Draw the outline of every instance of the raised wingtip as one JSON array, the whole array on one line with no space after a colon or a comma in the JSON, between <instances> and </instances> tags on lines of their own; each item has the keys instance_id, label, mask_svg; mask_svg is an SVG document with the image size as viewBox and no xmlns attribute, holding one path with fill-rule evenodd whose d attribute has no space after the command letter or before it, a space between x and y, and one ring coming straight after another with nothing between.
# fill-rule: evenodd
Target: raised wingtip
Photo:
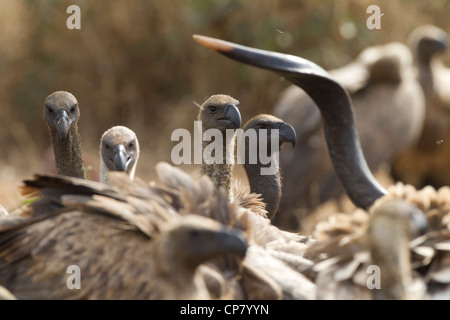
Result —
<instances>
[{"instance_id":1,"label":"raised wingtip","mask_svg":"<svg viewBox=\"0 0 450 320\"><path fill-rule=\"evenodd\" d=\"M205 36L194 34L193 39L202 45L212 50L221 52L232 51L234 47L228 42L221 40Z\"/></svg>"}]
</instances>

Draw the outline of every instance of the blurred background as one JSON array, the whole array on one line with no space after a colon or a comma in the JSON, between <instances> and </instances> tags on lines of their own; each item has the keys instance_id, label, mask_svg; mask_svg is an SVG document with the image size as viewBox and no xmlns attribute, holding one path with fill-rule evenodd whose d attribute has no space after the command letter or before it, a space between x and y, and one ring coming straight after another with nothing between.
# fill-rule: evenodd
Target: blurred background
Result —
<instances>
[{"instance_id":1,"label":"blurred background","mask_svg":"<svg viewBox=\"0 0 450 320\"><path fill-rule=\"evenodd\" d=\"M262 1L216 0L173 0L169 1L143 0L114 1L100 0L93 1L61 0L34 1L30 0L0 0L0 203L7 209L13 209L21 200L17 190L22 180L34 174L52 171L48 156L51 145L49 134L43 119L43 102L48 95L57 90L67 90L77 97L81 112L79 127L83 151L87 156L92 169L88 177L94 180L98 179L98 148L102 133L113 125L126 125L136 132L141 146L141 155L136 174L145 180L155 179L153 167L160 160L170 161L170 152L175 143L170 140L171 132L177 128L185 128L192 131L198 109L193 102L201 103L214 93L228 94L239 100L243 121L259 113L270 112L279 93L290 84L271 73L237 63L204 48L192 39L193 33L210 36L250 46L293 54L309 59L327 69L335 68L346 64L367 46L395 41L405 41L410 30L424 23L431 23L450 32L449 8L450 0L391 0L387 1L363 0L272 0ZM81 8L81 30L70 30L66 28L67 7L74 4ZM381 29L369 30L366 25L368 5L377 4L382 12Z\"/></svg>"}]
</instances>

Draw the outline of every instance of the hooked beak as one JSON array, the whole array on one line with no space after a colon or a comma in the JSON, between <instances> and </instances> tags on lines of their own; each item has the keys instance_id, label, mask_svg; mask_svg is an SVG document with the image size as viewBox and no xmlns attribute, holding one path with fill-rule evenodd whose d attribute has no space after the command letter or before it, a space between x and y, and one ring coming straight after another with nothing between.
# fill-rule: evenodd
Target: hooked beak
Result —
<instances>
[{"instance_id":1,"label":"hooked beak","mask_svg":"<svg viewBox=\"0 0 450 320\"><path fill-rule=\"evenodd\" d=\"M128 161L129 161L127 153L125 147L121 144L120 144L114 147L113 165L114 164L115 171L119 171L126 172L128 165Z\"/></svg>"},{"instance_id":2,"label":"hooked beak","mask_svg":"<svg viewBox=\"0 0 450 320\"><path fill-rule=\"evenodd\" d=\"M215 238L224 250L224 252L231 252L241 257L244 257L248 248L247 240L244 234L235 230L224 228L219 232L218 231Z\"/></svg>"},{"instance_id":3,"label":"hooked beak","mask_svg":"<svg viewBox=\"0 0 450 320\"><path fill-rule=\"evenodd\" d=\"M289 124L282 122L281 122L276 125L277 130L278 128L279 130L279 137L280 145L285 142L292 143L292 146L295 147L296 141L296 132L293 126Z\"/></svg>"},{"instance_id":4,"label":"hooked beak","mask_svg":"<svg viewBox=\"0 0 450 320\"><path fill-rule=\"evenodd\" d=\"M57 112L56 119L56 124L58 132L59 135L62 140L66 140L69 131L71 122L70 121L67 112L64 110L60 110Z\"/></svg>"},{"instance_id":5,"label":"hooked beak","mask_svg":"<svg viewBox=\"0 0 450 320\"><path fill-rule=\"evenodd\" d=\"M204 46L210 49L218 52L232 59L257 67L274 71L290 80L289 75L297 77L301 74L309 74L320 75L328 79L329 75L323 68L308 60L296 56L258 49L245 46L205 36L197 35L193 35L194 40L195 40Z\"/></svg>"},{"instance_id":6,"label":"hooked beak","mask_svg":"<svg viewBox=\"0 0 450 320\"><path fill-rule=\"evenodd\" d=\"M235 104L229 103L225 105L223 116L218 119L219 120L224 121L230 124L232 128L240 128L242 123L241 115L239 110Z\"/></svg>"}]
</instances>

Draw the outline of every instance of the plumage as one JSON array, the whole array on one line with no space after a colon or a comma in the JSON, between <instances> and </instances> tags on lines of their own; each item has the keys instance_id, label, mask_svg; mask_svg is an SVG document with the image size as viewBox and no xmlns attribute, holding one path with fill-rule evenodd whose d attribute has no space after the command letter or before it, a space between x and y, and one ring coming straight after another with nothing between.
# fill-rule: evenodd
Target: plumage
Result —
<instances>
[{"instance_id":1,"label":"plumage","mask_svg":"<svg viewBox=\"0 0 450 320\"><path fill-rule=\"evenodd\" d=\"M279 156L281 148L284 143L292 143L295 147L296 137L295 129L290 125L284 122L280 119L274 116L266 114L260 114L248 120L243 129L245 134L248 134L248 138L245 138L245 157L244 166L252 193L260 194L266 205L267 216L270 220L276 215L281 197L282 179L279 166ZM266 146L262 146L263 137L266 137ZM252 139L251 132L255 132L255 139ZM257 159L252 159L255 155ZM271 147L275 147L274 151ZM266 170L269 172L262 172Z\"/></svg>"},{"instance_id":2,"label":"plumage","mask_svg":"<svg viewBox=\"0 0 450 320\"><path fill-rule=\"evenodd\" d=\"M53 146L58 175L75 177L84 179L86 176L83 166L83 162L80 137L78 131L78 122L80 115L80 111L78 102L74 95L65 91L56 91L51 94L45 99L43 113L44 119L48 127Z\"/></svg>"},{"instance_id":3,"label":"plumage","mask_svg":"<svg viewBox=\"0 0 450 320\"><path fill-rule=\"evenodd\" d=\"M214 194L213 185L203 179L199 182L191 181L197 188L186 190L180 187L176 195L163 186L149 185L139 180L131 181L124 172L114 172L110 174L112 186L80 179L65 177L37 176L32 180L25 181L23 194L40 194L39 199L23 209L17 215L0 218L0 283L20 299L209 299L210 295L206 288L203 278L197 267L214 258L227 253L243 259L247 248L246 232L221 224L196 213L217 206L218 198L205 196ZM79 266L81 274L81 290L69 290L66 284L68 279L67 268L72 265ZM181 195L183 201L171 202Z\"/></svg>"},{"instance_id":4,"label":"plumage","mask_svg":"<svg viewBox=\"0 0 450 320\"><path fill-rule=\"evenodd\" d=\"M426 112L424 125L419 140L399 155L392 167L392 173L395 179L413 185L417 188L421 188L427 185L431 185L437 188L450 184L450 174L448 168L448 159L450 155L450 96L448 88L450 84L450 69L443 64L442 58L448 47L448 35L444 30L432 25L421 25L413 30L407 40L414 57L416 72L415 76L423 89L426 103Z\"/></svg>"},{"instance_id":5,"label":"plumage","mask_svg":"<svg viewBox=\"0 0 450 320\"><path fill-rule=\"evenodd\" d=\"M131 179L134 179L136 169L140 153L140 146L136 134L130 128L123 126L113 126L113 127L105 131L101 137L100 146L100 182L107 184L109 184L108 173L112 171L119 171L126 172Z\"/></svg>"},{"instance_id":6,"label":"plumage","mask_svg":"<svg viewBox=\"0 0 450 320\"><path fill-rule=\"evenodd\" d=\"M240 102L229 95L221 94L216 94L209 97L200 107L197 120L201 121L203 141L202 150L203 159L201 169L201 174L207 175L213 182L217 188L222 187L229 193L230 191L232 170L235 162L234 156L235 138L235 129L240 128L242 120L238 107ZM220 150L210 150L209 143L205 135L210 134L209 139L213 138L216 129L222 139L222 145ZM234 132L227 135L227 129Z\"/></svg>"},{"instance_id":7,"label":"plumage","mask_svg":"<svg viewBox=\"0 0 450 320\"><path fill-rule=\"evenodd\" d=\"M446 299L450 296L450 279L444 275L450 272L449 256L447 244L450 240L449 219L450 190L447 186L436 190L430 187L419 190L410 185L398 183L388 188L389 193L377 201L369 212L358 210L351 213L333 214L326 220L317 225L313 235L318 242L309 247L305 256L313 260L315 264L317 290L319 299ZM374 273L368 268L373 265L378 266L380 271L381 289L368 289L367 283L375 281L369 277Z\"/></svg>"},{"instance_id":8,"label":"plumage","mask_svg":"<svg viewBox=\"0 0 450 320\"><path fill-rule=\"evenodd\" d=\"M224 274L232 274L241 278L240 284L234 284L234 298L256 299L311 299L314 286L309 279L297 270L292 271L292 265L310 265L308 260L300 258L294 262L286 258L289 254L282 255L282 245L277 246L274 242L283 241L296 248L305 246L306 238L299 235L285 232L272 225L267 217L266 204L254 190L249 190L237 179L233 179L232 172L234 160L223 155L223 161L229 159L229 164L202 164L202 173L211 178L217 190L225 190L229 186L227 194L229 202L237 207L238 214L245 214L249 224L250 244L251 250L260 253L244 259L241 274L236 273L233 262L226 259L214 264L214 268L218 268ZM234 100L229 95L214 95L202 104L197 119L202 121L202 130L219 129L223 137L223 142L227 139L223 129L223 125L216 120L223 118L226 111L219 108ZM279 129L279 144L286 142L295 143L295 132L290 126L279 119L269 115L259 115L248 121L246 129L260 129L257 125L266 125L270 128ZM239 119L239 121L230 121L236 124L229 128L229 122L226 118L227 129L236 129L240 127L240 115L239 110L232 107L232 118ZM224 150L235 152L234 134L223 146ZM259 179L259 174L249 175L250 185ZM302 288L294 289L296 281L304 282ZM260 158L253 166L256 170L261 168ZM282 275L292 280L285 282L278 280ZM217 292L217 281L213 279L214 291ZM277 169L272 178L279 181ZM272 246L272 251L265 248L269 242ZM266 261L267 267L263 266L259 261ZM247 155L249 150L249 145L245 145ZM276 198L278 190L273 190ZM214 106L211 114L210 106ZM266 258L258 257L263 254ZM229 275L226 282L230 282ZM210 101L219 101L214 104ZM266 196L270 193L266 192Z\"/></svg>"}]
</instances>

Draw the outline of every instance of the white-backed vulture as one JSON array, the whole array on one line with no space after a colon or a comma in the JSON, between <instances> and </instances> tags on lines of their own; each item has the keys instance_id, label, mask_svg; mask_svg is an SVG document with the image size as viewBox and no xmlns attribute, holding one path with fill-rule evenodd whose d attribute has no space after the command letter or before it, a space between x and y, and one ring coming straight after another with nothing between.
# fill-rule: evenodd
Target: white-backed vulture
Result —
<instances>
[{"instance_id":1,"label":"white-backed vulture","mask_svg":"<svg viewBox=\"0 0 450 320\"><path fill-rule=\"evenodd\" d=\"M234 155L235 139L236 139L235 132L227 135L227 128L233 131L241 126L242 120L238 107L240 102L227 94L216 94L209 97L200 107L197 119L202 125L202 153L203 157L201 169L201 174L207 175L213 182L217 189L223 187L229 194L231 189L232 173L233 167L235 163ZM218 130L222 141L222 150L211 150L210 144L205 137L205 132L209 131L211 140L218 138L214 136L214 130Z\"/></svg>"},{"instance_id":2,"label":"white-backed vulture","mask_svg":"<svg viewBox=\"0 0 450 320\"><path fill-rule=\"evenodd\" d=\"M78 122L80 115L80 111L77 100L73 94L65 91L56 91L49 95L45 100L44 104L43 115L48 127L53 146L58 175L62 175L86 179L86 174L83 165L83 161L80 138L78 131Z\"/></svg>"},{"instance_id":3,"label":"white-backed vulture","mask_svg":"<svg viewBox=\"0 0 450 320\"><path fill-rule=\"evenodd\" d=\"M426 103L426 115L423 129L419 141L399 155L392 167L392 175L396 180L413 185L417 188L421 188L427 185L431 185L437 188L450 184L450 170L448 170L448 161L450 154L450 69L443 64L442 58L448 47L448 35L444 30L432 25L422 25L412 31L408 39L408 43L414 56L416 71L416 76L424 91Z\"/></svg>"},{"instance_id":4,"label":"white-backed vulture","mask_svg":"<svg viewBox=\"0 0 450 320\"><path fill-rule=\"evenodd\" d=\"M137 164L139 159L140 151L139 143L136 134L130 128L123 126L113 126L113 127L105 131L102 136L100 142L100 182L102 183L109 184L108 173L112 171L121 171L127 173L132 181L134 178Z\"/></svg>"},{"instance_id":5,"label":"white-backed vulture","mask_svg":"<svg viewBox=\"0 0 450 320\"><path fill-rule=\"evenodd\" d=\"M312 300L315 295L315 284L302 272L311 268L311 261L302 257L308 245L309 238L293 233L283 231L270 224L270 220L248 209L229 199L225 190L221 187L217 191L223 204L218 206L213 210L207 207L198 205L199 208L206 208L196 213L229 226L246 231L249 245L246 255L242 263L236 263L236 258L222 257L209 264L210 269L203 273L207 280L208 288L214 292L214 296L227 299L272 300L287 299ZM195 185L191 176L177 168L161 162L157 167L158 176L173 197L172 203L181 203L185 193L190 194ZM203 197L210 197L207 193ZM215 270L219 272L210 273Z\"/></svg>"},{"instance_id":6,"label":"white-backed vulture","mask_svg":"<svg viewBox=\"0 0 450 320\"><path fill-rule=\"evenodd\" d=\"M295 147L296 139L295 129L290 125L277 117L267 114L259 114L247 121L243 128L245 134L250 134L245 139L245 157L244 166L250 187L250 191L256 194L260 194L266 206L267 216L271 220L277 213L282 190L282 178L279 166L279 156L281 147L285 143L291 143ZM275 150L272 150L272 137L274 140L276 135L276 143ZM261 142L266 139L266 145L262 147ZM261 170L270 170L271 172L265 173ZM255 132L254 138L250 133ZM275 130L273 134L271 130Z\"/></svg>"},{"instance_id":7,"label":"white-backed vulture","mask_svg":"<svg viewBox=\"0 0 450 320\"><path fill-rule=\"evenodd\" d=\"M417 191L413 186L398 183L387 188L389 193L375 202L369 213L359 210L349 213L333 213L328 220L318 223L313 235L317 242L309 248L305 256L311 258L315 264L313 268L317 274L316 280L318 299L450 299L450 293L450 232L449 223L450 215L450 187L443 187L437 190L429 186Z\"/></svg>"},{"instance_id":8,"label":"white-backed vulture","mask_svg":"<svg viewBox=\"0 0 450 320\"><path fill-rule=\"evenodd\" d=\"M213 210L225 202L214 196L214 187L208 179L187 182L193 186L187 190L179 188L176 193L160 186L146 184L136 179L132 181L124 172L110 172L111 186L87 180L69 177L37 176L33 179L24 181L23 194L37 196L37 200L13 214L0 218L0 284L9 290L19 299L210 299L211 295L205 286L203 274L198 268L206 262L223 255L234 255L242 260L247 249L247 241L245 232L199 215L203 211ZM72 288L76 283L71 275L79 267L80 288Z\"/></svg>"},{"instance_id":9,"label":"white-backed vulture","mask_svg":"<svg viewBox=\"0 0 450 320\"><path fill-rule=\"evenodd\" d=\"M266 216L267 212L265 208L265 203L261 200L259 195L249 192L243 183L233 177L233 170L236 160L236 129L240 129L242 121L239 109L239 101L231 96L224 94L216 94L209 97L201 106L196 119L202 123L202 155L201 174L206 175L212 180L217 190L222 187L227 191L230 201L235 201L241 206L252 209L252 211L261 215ZM214 136L214 130L219 130L217 132L222 140L222 147L213 151L205 134L209 129L215 140L219 138Z\"/></svg>"},{"instance_id":10,"label":"white-backed vulture","mask_svg":"<svg viewBox=\"0 0 450 320\"><path fill-rule=\"evenodd\" d=\"M419 83L414 77L413 60L409 49L401 43L396 42L369 48L362 51L355 60L343 67L329 71L333 79L346 89L352 99L356 126L360 138L362 150L366 156L369 168L374 172L391 165L398 155L418 140L424 122L425 108L424 96ZM280 165L285 176L279 214L273 222L284 228L297 230L301 225L300 220L314 208L330 199L336 199L345 193L330 161L322 128L321 115L314 102L301 88L291 85L281 93L273 108L273 114L283 119L289 119L297 132L298 142L293 152L280 154Z\"/></svg>"},{"instance_id":11,"label":"white-backed vulture","mask_svg":"<svg viewBox=\"0 0 450 320\"><path fill-rule=\"evenodd\" d=\"M203 159L201 173L210 177L215 184L216 188L223 187L228 191L231 201L235 201L241 206L251 209L261 215L273 217L277 211L281 189L281 180L279 172L279 165L277 158L280 147L283 143L288 142L295 144L295 130L289 125L274 116L262 114L250 119L243 128L244 134L254 131L255 135L250 139L246 138L238 147L246 150L236 150L236 134L231 135L225 131L229 129L234 130L241 127L241 117L238 107L240 102L227 94L216 94L207 99L200 107L197 119L202 122L202 134L211 129L218 129L222 136L223 146L222 150L215 150L211 158ZM233 179L232 175L236 154L243 151L245 154L244 165L250 187L250 192L237 179ZM262 164L262 159L259 155L259 129L266 129L268 134L265 157L270 159L269 163ZM278 150L271 151L271 129L279 130ZM261 175L261 168L270 166L274 166L275 174ZM207 150L209 142L203 139L203 155L210 155L211 150ZM250 163L249 153L257 157ZM263 198L264 203L263 208L259 195ZM221 156L217 157L216 152L221 152Z\"/></svg>"},{"instance_id":12,"label":"white-backed vulture","mask_svg":"<svg viewBox=\"0 0 450 320\"><path fill-rule=\"evenodd\" d=\"M297 234L285 232L272 225L267 217L266 204L254 190L249 192L237 179L233 179L232 172L234 161L235 134L226 136L225 129L236 129L240 127L241 119L237 100L227 95L220 94L212 96L201 105L197 120L202 121L203 132L210 129L218 129L223 138L223 153L219 160L223 160L223 163L216 163L213 158L212 163L202 163L202 173L212 179L217 191L222 188L227 190L228 198L232 205L236 205L240 214L245 213L249 222L249 229L252 235L251 242L255 244L248 250L256 253L245 259L243 265L241 288L242 296L248 299L311 299L314 294L314 286L310 280L300 272L309 267L310 262L300 256L304 252L308 239ZM295 143L295 133L291 127L276 118L265 114L248 121L247 129L254 128L258 123L281 129L279 143L290 142ZM230 274L224 267L233 263L228 261L219 267L223 273ZM253 182L260 177L250 175L249 180ZM256 168L260 168L259 158L256 164L251 165ZM271 178L279 179L278 172ZM267 267L263 267L262 261L266 263ZM294 257L293 250L299 255ZM273 190L276 196L278 191Z\"/></svg>"}]
</instances>

